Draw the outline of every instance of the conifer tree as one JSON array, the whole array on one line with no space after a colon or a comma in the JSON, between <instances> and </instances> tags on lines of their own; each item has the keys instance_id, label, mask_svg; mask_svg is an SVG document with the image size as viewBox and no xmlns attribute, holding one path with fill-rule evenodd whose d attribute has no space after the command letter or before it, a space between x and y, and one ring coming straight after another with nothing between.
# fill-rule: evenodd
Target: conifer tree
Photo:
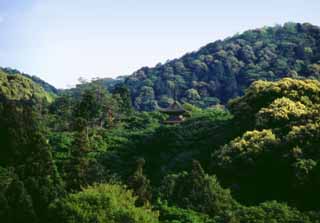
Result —
<instances>
[{"instance_id":1,"label":"conifer tree","mask_svg":"<svg viewBox=\"0 0 320 223\"><path fill-rule=\"evenodd\" d=\"M74 135L74 139L71 147L70 156L70 160L67 161L65 167L65 177L66 185L68 190L80 190L82 186L86 186L86 177L89 165L89 159L87 158L87 154L90 150L89 142L87 132L87 124L86 120L82 118L78 118L75 125L76 131Z\"/></svg>"},{"instance_id":2,"label":"conifer tree","mask_svg":"<svg viewBox=\"0 0 320 223\"><path fill-rule=\"evenodd\" d=\"M142 206L146 204L150 201L152 197L150 183L149 179L143 174L143 168L145 164L145 160L143 158L136 160L136 169L132 176L130 178L129 176L128 184L129 188L133 190L134 194L138 197L136 204L138 206Z\"/></svg>"}]
</instances>

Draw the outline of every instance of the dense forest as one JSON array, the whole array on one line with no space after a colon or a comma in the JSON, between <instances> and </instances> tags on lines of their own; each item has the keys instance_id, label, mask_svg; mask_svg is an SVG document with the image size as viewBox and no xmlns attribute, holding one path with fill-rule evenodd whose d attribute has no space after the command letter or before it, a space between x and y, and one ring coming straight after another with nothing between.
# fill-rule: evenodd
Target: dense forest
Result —
<instances>
[{"instance_id":1,"label":"dense forest","mask_svg":"<svg viewBox=\"0 0 320 223\"><path fill-rule=\"evenodd\" d=\"M43 81L38 81L13 69L6 68L0 69L0 221L6 223L185 223L320 223L320 83L319 79L320 65L320 28L308 24L287 23L282 27L265 28L246 32L228 39L210 44L199 51L151 69L145 68L128 77L93 81L89 83L83 83L72 89L56 91ZM186 113L184 122L174 125L167 125L162 122L169 117L158 110L157 106L166 106L174 101L173 91ZM184 98L185 92L197 92L196 100ZM196 59L208 71L198 70L197 66L189 67ZM179 73L174 67L178 63L184 67ZM185 86L181 86L182 74ZM152 90L154 98L148 94ZM239 64L237 72L234 65ZM173 71L168 75L167 69ZM164 97L168 99L160 102Z\"/></svg>"},{"instance_id":2,"label":"dense forest","mask_svg":"<svg viewBox=\"0 0 320 223\"><path fill-rule=\"evenodd\" d=\"M0 67L0 71L3 72L7 73L9 75L13 75L20 74L22 76L26 77L39 85L46 91L51 94L58 94L59 92L59 90L50 84L48 83L36 76L32 76L21 72L19 70L10 68L8 67L4 68Z\"/></svg>"},{"instance_id":3,"label":"dense forest","mask_svg":"<svg viewBox=\"0 0 320 223\"><path fill-rule=\"evenodd\" d=\"M144 67L129 76L125 81L131 92L134 107L140 110L149 111L156 109L159 106L166 106L176 98L180 101L189 103L203 108L220 103L225 104L232 98L243 95L245 89L253 82L257 80L267 80L272 81L280 79L284 77L295 77L293 78L305 77L319 79L320 75L320 68L319 64L320 58L320 28L311 24L287 23L282 26L268 27L247 31L224 40L211 43L203 47L199 50L188 54L178 59L171 60L164 64L158 64L155 68Z\"/></svg>"}]
</instances>

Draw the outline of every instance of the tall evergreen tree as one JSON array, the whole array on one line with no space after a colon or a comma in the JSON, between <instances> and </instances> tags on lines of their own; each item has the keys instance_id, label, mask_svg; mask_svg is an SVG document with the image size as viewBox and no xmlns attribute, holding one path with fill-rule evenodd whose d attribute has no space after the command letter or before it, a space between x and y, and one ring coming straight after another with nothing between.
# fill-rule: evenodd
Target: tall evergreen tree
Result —
<instances>
[{"instance_id":1,"label":"tall evergreen tree","mask_svg":"<svg viewBox=\"0 0 320 223\"><path fill-rule=\"evenodd\" d=\"M72 145L71 144L70 158L65 164L65 179L66 185L69 190L80 190L82 186L86 186L86 178L89 166L89 160L87 154L90 150L89 142L87 132L87 121L82 118L78 118L75 125L76 131L74 135L74 139Z\"/></svg>"},{"instance_id":2,"label":"tall evergreen tree","mask_svg":"<svg viewBox=\"0 0 320 223\"><path fill-rule=\"evenodd\" d=\"M141 206L145 205L151 200L152 196L151 191L150 182L147 178L143 173L143 168L145 164L145 160L142 158L136 161L136 169L132 176L130 178L129 176L128 184L129 188L133 190L134 194L139 198L135 201L137 206Z\"/></svg>"}]
</instances>

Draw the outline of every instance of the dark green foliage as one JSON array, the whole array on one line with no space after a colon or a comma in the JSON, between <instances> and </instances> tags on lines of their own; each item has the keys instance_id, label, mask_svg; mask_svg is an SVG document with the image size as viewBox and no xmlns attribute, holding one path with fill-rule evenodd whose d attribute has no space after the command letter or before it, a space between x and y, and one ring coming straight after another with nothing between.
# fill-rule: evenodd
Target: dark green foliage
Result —
<instances>
[{"instance_id":1,"label":"dark green foliage","mask_svg":"<svg viewBox=\"0 0 320 223\"><path fill-rule=\"evenodd\" d=\"M176 205L181 208L190 209L213 216L225 216L228 211L232 211L236 206L237 204L232 198L229 191L222 188L217 181L216 177L205 174L203 170L198 161L193 161L193 166L191 172L189 173L184 172L180 174L176 175L175 174L167 176L164 180L161 191L162 198L167 200L170 205Z\"/></svg>"},{"instance_id":2,"label":"dark green foliage","mask_svg":"<svg viewBox=\"0 0 320 223\"><path fill-rule=\"evenodd\" d=\"M122 117L124 111L120 110L120 105L124 107L124 102L119 100L121 98L118 94L112 95L98 82L93 82L91 83L85 83L78 86L76 88L65 91L50 105L51 119L49 124L55 131L69 131L74 129L74 124L77 118L83 118L87 123L87 127L93 128L98 127L102 128L107 127L111 127L116 124ZM130 104L125 108L130 110ZM125 93L122 93L124 98Z\"/></svg>"},{"instance_id":3,"label":"dark green foliage","mask_svg":"<svg viewBox=\"0 0 320 223\"><path fill-rule=\"evenodd\" d=\"M127 92L124 90L112 95L107 92L108 91L97 82L90 84L85 83L65 93L56 99L54 103L50 105L51 117L49 124L54 132L51 134L51 142L55 149L55 154L59 167L63 174L66 184L68 190L77 191L82 187L96 182L106 182L105 170L97 160L99 153L106 150L107 146L104 135L107 131L117 127L122 119L126 118L125 115L131 112L130 104L125 104L125 97Z\"/></svg>"},{"instance_id":4,"label":"dark green foliage","mask_svg":"<svg viewBox=\"0 0 320 223\"><path fill-rule=\"evenodd\" d=\"M0 219L4 222L11 222L15 223L22 222L35 222L36 218L34 211L32 200L30 196L27 192L22 181L19 180L17 175L14 174L12 169L7 169L0 167L0 205L1 209L0 214Z\"/></svg>"},{"instance_id":5,"label":"dark green foliage","mask_svg":"<svg viewBox=\"0 0 320 223\"><path fill-rule=\"evenodd\" d=\"M150 181L143 174L143 167L145 163L145 159L139 159L136 161L137 165L136 169L132 176L129 177L128 182L128 187L133 190L134 195L138 197L136 201L136 205L139 206L147 205L151 200L152 195L151 192Z\"/></svg>"},{"instance_id":6,"label":"dark green foliage","mask_svg":"<svg viewBox=\"0 0 320 223\"><path fill-rule=\"evenodd\" d=\"M256 222L271 223L286 223L290 222L305 223L312 223L310 222L316 223L320 220L315 217L311 217L298 211L297 209L289 207L285 204L280 203L273 201L263 203L258 206L250 207L241 207L236 211L231 219L235 222L256 223Z\"/></svg>"},{"instance_id":7,"label":"dark green foliage","mask_svg":"<svg viewBox=\"0 0 320 223\"><path fill-rule=\"evenodd\" d=\"M86 120L82 118L78 118L75 123L76 127L76 131L73 141L71 145L70 155L70 159L66 161L64 167L65 175L65 179L66 185L68 190L80 190L81 186L82 187L88 184L86 179L88 176L88 171L90 162L87 154L90 150L87 132L87 124Z\"/></svg>"},{"instance_id":8,"label":"dark green foliage","mask_svg":"<svg viewBox=\"0 0 320 223\"><path fill-rule=\"evenodd\" d=\"M193 159L199 159L206 166L210 161L211 149L208 145L216 143L216 145L228 142L232 137L234 129L231 130L230 122L231 116L228 112L220 108L204 110L199 109L191 113L191 118L180 125L174 126L160 126L159 122L164 119L157 113L138 113L124 123L124 129L115 130L110 132L107 137L109 148L110 150L105 153L102 158L104 164L113 172L117 173L126 180L132 173L131 169L136 169L135 158L143 157L146 161L144 172L153 183L159 184L162 178L170 172L179 172L190 168Z\"/></svg>"},{"instance_id":9,"label":"dark green foliage","mask_svg":"<svg viewBox=\"0 0 320 223\"><path fill-rule=\"evenodd\" d=\"M106 90L106 89L99 85L91 85L83 91L80 99L76 104L74 114L74 116L84 119L87 123L87 125L92 127L97 126L101 127L108 126L112 126L114 119L116 116L117 109L117 105L111 96Z\"/></svg>"},{"instance_id":10,"label":"dark green foliage","mask_svg":"<svg viewBox=\"0 0 320 223\"><path fill-rule=\"evenodd\" d=\"M285 204L279 203L274 201L262 203L258 206L254 206L250 207L240 206L232 212L228 212L227 216L218 216L218 215L213 218L205 214L193 211L189 209L182 209L175 206L169 207L165 204L160 205L160 220L166 223L261 223L286 223L290 222L303 223L315 223L320 222L318 216L310 214L305 214L300 212L296 209L290 207Z\"/></svg>"},{"instance_id":11,"label":"dark green foliage","mask_svg":"<svg viewBox=\"0 0 320 223\"><path fill-rule=\"evenodd\" d=\"M118 104L119 104L119 112L126 116L133 112L130 93L128 88L123 84L118 84L117 86L116 84L114 91L113 89L112 93L116 99Z\"/></svg>"},{"instance_id":12,"label":"dark green foliage","mask_svg":"<svg viewBox=\"0 0 320 223\"><path fill-rule=\"evenodd\" d=\"M35 222L36 220L36 215L34 212L34 210L32 198L27 192L24 186L23 182L17 179L13 179L8 187L6 191L7 202L8 208L7 212L7 216L4 217L6 223L7 222L14 222L12 223L19 222Z\"/></svg>"},{"instance_id":13,"label":"dark green foliage","mask_svg":"<svg viewBox=\"0 0 320 223\"><path fill-rule=\"evenodd\" d=\"M125 84L130 88L133 104L138 110L150 110L155 109L155 105L166 106L168 102L174 98L174 92L176 92L177 99L183 102L187 102L202 107L206 107L214 105L220 102L226 104L229 99L242 95L247 87L253 82L257 80L265 80L274 81L286 77L319 79L320 69L319 63L320 59L319 49L320 33L319 27L306 23L302 24L298 23L287 23L282 26L268 27L247 31L243 33L224 40L211 43L203 47L198 51L187 54L181 58L170 61L162 65L158 65L153 68L144 67L134 73L125 79Z\"/></svg>"},{"instance_id":14,"label":"dark green foliage","mask_svg":"<svg viewBox=\"0 0 320 223\"><path fill-rule=\"evenodd\" d=\"M63 193L62 184L51 154L51 149L46 139L46 132L40 120L41 115L36 110L39 110L31 104L35 102L24 100L18 100L14 101L9 98L3 98L0 108L0 138L1 144L0 149L0 165L7 169L12 169L14 176L12 181L9 185L6 190L7 203L9 207L9 218L8 222L24 222L28 219L35 219L29 222L36 222L41 219L45 219L48 205L54 199ZM10 214L12 210L14 213Z\"/></svg>"}]
</instances>

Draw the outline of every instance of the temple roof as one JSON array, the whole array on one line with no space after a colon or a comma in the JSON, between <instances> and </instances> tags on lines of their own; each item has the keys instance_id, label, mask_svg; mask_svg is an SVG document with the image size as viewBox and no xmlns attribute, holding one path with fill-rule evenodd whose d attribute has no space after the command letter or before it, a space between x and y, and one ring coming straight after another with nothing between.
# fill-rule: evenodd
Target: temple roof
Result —
<instances>
[{"instance_id":1,"label":"temple roof","mask_svg":"<svg viewBox=\"0 0 320 223\"><path fill-rule=\"evenodd\" d=\"M159 111L163 113L170 114L175 114L177 115L185 113L187 111L176 101L175 101L167 108L160 108Z\"/></svg>"}]
</instances>

